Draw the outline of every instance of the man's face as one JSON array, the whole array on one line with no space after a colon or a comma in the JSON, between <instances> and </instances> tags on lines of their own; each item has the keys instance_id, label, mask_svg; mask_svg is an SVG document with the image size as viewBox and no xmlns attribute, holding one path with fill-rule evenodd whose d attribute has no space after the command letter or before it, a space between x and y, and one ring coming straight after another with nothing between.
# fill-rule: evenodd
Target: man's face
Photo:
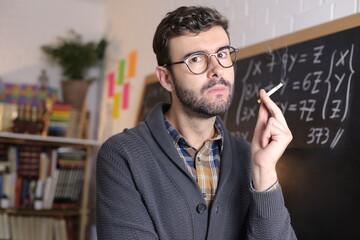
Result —
<instances>
[{"instance_id":1,"label":"man's face","mask_svg":"<svg viewBox=\"0 0 360 240\"><path fill-rule=\"evenodd\" d=\"M196 75L189 70L185 64L176 64L171 66L172 69L171 73L174 83L176 96L173 92L173 105L179 105L187 111L189 110L201 117L212 117L226 112L232 100L234 79L234 71L233 67L229 68L223 68L217 61L215 56L211 56L209 68L202 74ZM229 40L227 35L222 27L216 26L205 32L200 33L196 35L192 33L174 38L170 40L170 54L172 62L183 61L189 54L200 51L210 54L215 53L221 48L229 45Z\"/></svg>"}]
</instances>

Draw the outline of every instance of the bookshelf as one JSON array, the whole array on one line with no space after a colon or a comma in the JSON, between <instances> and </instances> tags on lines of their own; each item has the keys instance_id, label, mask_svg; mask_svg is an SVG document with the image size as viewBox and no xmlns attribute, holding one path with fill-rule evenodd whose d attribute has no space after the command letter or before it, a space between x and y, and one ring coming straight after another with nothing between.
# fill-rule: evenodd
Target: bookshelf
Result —
<instances>
[{"instance_id":1,"label":"bookshelf","mask_svg":"<svg viewBox=\"0 0 360 240\"><path fill-rule=\"evenodd\" d=\"M75 173L64 173L65 179L68 178L74 180L80 184L81 190L77 189L78 195L79 196L75 205L70 207L65 207L62 205L59 207L55 207L56 194L50 208L37 210L34 206L35 204L26 207L12 206L5 208L0 208L0 219L10 218L8 220L11 225L11 217L15 219L18 215L17 224L20 224L21 221L26 224L25 220L40 226L40 221L51 219L51 222L58 224L56 229L63 228L65 229L68 219L77 219L76 226L77 231L76 235L76 239L82 240L86 240L86 230L89 219L89 207L88 203L90 184L90 176L94 149L98 149L99 143L95 140L49 136L44 136L18 133L0 132L0 143L9 146L13 146L21 148L23 146L30 146L39 147L43 149L51 149L59 154L60 149L80 149L85 152L84 158L81 164L81 177L76 177ZM56 165L60 168L58 162L61 158L56 155ZM71 160L63 160L66 167L66 161L71 162ZM28 224L29 233L34 226L29 227ZM68 183L65 187L73 187ZM76 161L81 163L81 160ZM21 162L17 165L20 166Z\"/></svg>"}]
</instances>

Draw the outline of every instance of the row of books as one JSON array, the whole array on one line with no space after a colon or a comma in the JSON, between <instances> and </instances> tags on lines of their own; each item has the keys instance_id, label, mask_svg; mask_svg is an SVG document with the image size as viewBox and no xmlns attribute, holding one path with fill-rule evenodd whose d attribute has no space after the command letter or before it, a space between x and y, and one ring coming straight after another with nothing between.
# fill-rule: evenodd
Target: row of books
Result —
<instances>
[{"instance_id":1,"label":"row of books","mask_svg":"<svg viewBox=\"0 0 360 240\"><path fill-rule=\"evenodd\" d=\"M52 110L48 131L48 135L53 136L66 136L67 129L69 129L69 122L71 118L72 108L73 107L69 104L54 104L52 108Z\"/></svg>"},{"instance_id":2,"label":"row of books","mask_svg":"<svg viewBox=\"0 0 360 240\"><path fill-rule=\"evenodd\" d=\"M33 134L42 135L46 129L45 122L46 118L45 118L48 113L48 109L43 105L21 105L14 103L8 103L0 102L0 131L8 132Z\"/></svg>"},{"instance_id":3,"label":"row of books","mask_svg":"<svg viewBox=\"0 0 360 240\"><path fill-rule=\"evenodd\" d=\"M48 129L48 135L53 136L59 136L71 138L83 138L84 133L86 133L87 129L87 123L89 116L86 111L85 106L82 108L75 108L69 104L57 103L53 105Z\"/></svg>"},{"instance_id":4,"label":"row of books","mask_svg":"<svg viewBox=\"0 0 360 240\"><path fill-rule=\"evenodd\" d=\"M76 138L82 137L86 122L88 116L85 109L81 109L73 108L70 104L60 103L56 103L44 105L20 105L13 103L4 103L0 102L0 131L19 133L24 133L40 135L58 136Z\"/></svg>"},{"instance_id":5,"label":"row of books","mask_svg":"<svg viewBox=\"0 0 360 240\"><path fill-rule=\"evenodd\" d=\"M42 148L41 146L15 145L0 144L0 195L2 208L33 208L39 210L43 209L62 208L76 208L80 200L86 159L86 152L84 149L64 148Z\"/></svg>"},{"instance_id":6,"label":"row of books","mask_svg":"<svg viewBox=\"0 0 360 240\"><path fill-rule=\"evenodd\" d=\"M73 240L78 239L78 218L74 217L60 218L47 217L39 216L33 216L13 215L5 213L0 213L0 239L3 240L67 240Z\"/></svg>"}]
</instances>

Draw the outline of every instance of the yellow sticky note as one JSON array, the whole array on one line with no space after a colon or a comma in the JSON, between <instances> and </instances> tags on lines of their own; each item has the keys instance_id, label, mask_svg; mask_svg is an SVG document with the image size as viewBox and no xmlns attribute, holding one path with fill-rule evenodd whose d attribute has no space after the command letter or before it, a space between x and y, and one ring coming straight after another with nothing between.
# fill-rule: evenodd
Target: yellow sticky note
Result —
<instances>
[{"instance_id":1,"label":"yellow sticky note","mask_svg":"<svg viewBox=\"0 0 360 240\"><path fill-rule=\"evenodd\" d=\"M119 118L120 112L120 108L121 94L119 93L115 93L114 96L114 100L112 112L112 117L115 119Z\"/></svg>"}]
</instances>

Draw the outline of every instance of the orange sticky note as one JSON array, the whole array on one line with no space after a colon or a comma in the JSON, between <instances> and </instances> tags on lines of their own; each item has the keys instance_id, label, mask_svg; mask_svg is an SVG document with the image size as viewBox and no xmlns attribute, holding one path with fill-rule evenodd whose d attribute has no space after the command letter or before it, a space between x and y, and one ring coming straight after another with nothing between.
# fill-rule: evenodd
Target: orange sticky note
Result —
<instances>
[{"instance_id":1,"label":"orange sticky note","mask_svg":"<svg viewBox=\"0 0 360 240\"><path fill-rule=\"evenodd\" d=\"M136 64L137 54L137 50L135 50L130 53L129 58L128 71L127 78L131 78L135 76Z\"/></svg>"}]
</instances>

